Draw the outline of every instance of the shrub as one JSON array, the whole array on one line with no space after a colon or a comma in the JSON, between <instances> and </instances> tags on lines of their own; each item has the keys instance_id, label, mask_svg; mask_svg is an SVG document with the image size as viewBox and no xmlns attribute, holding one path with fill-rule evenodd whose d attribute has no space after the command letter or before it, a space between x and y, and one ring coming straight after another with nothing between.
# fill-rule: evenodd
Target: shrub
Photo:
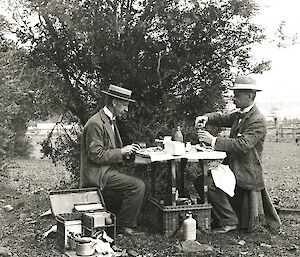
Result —
<instances>
[{"instance_id":1,"label":"shrub","mask_svg":"<svg viewBox=\"0 0 300 257\"><path fill-rule=\"evenodd\" d=\"M77 123L73 123L70 128L66 128L66 124L62 121L56 122L56 124L48 135L46 139L41 143L42 147L42 152L45 156L50 158L55 163L60 162L64 163L68 171L70 171L72 175L71 179L72 183L75 187L78 187L79 178L80 170L80 145L81 127ZM59 133L55 133L57 126L61 128L57 131L62 131Z\"/></svg>"}]
</instances>

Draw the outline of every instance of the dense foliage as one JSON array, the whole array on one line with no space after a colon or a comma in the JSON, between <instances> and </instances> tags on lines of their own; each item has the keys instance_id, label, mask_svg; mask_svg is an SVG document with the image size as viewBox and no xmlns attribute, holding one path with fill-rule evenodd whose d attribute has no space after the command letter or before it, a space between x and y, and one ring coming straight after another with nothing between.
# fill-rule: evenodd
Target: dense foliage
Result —
<instances>
[{"instance_id":1,"label":"dense foliage","mask_svg":"<svg viewBox=\"0 0 300 257\"><path fill-rule=\"evenodd\" d=\"M25 134L27 118L26 109L26 95L25 97L22 90L18 85L21 81L23 64L22 63L22 52L17 49L0 34L0 87L1 91L0 98L0 121L1 119L0 128L0 170L4 170L7 164L5 161L8 156L26 156L28 153L28 142L26 142Z\"/></svg>"},{"instance_id":2,"label":"dense foliage","mask_svg":"<svg viewBox=\"0 0 300 257\"><path fill-rule=\"evenodd\" d=\"M0 101L0 170L4 170L7 165L7 157L28 157L32 148L26 135L27 128L29 120L44 118L49 115L49 110L53 111L55 109L45 105L45 98L39 89L42 76L39 67L30 67L28 60L28 54L24 48L19 46L13 41L7 38L5 34L10 31L12 25L7 22L4 17L0 16L0 25L1 29L0 34ZM44 78L44 84L49 86L48 78Z\"/></svg>"},{"instance_id":3,"label":"dense foliage","mask_svg":"<svg viewBox=\"0 0 300 257\"><path fill-rule=\"evenodd\" d=\"M158 136L172 133L175 124L180 123L187 140L193 140L192 124L195 116L208 111L221 109L226 104L223 95L226 91L226 85L230 83L237 73L259 72L266 68L266 63L251 64L250 49L253 43L260 42L263 38L262 31L250 21L257 8L252 0L201 1L147 0L104 0L100 1L82 0L46 1L32 0L22 2L23 10L22 26L17 27L16 32L20 41L27 46L30 68L37 69L36 80L31 85L31 92L41 110L51 109L60 113L69 112L83 125L102 103L101 91L111 83L122 85L131 89L137 102L130 110L128 119L122 122L121 129L125 143L135 141L153 142ZM29 14L31 19L25 18Z\"/></svg>"}]
</instances>

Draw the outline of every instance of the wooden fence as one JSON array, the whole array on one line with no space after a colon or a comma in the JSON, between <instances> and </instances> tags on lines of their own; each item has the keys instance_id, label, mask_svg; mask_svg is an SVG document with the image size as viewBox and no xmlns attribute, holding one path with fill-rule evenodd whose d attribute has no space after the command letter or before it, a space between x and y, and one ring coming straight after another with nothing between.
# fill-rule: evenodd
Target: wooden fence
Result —
<instances>
[{"instance_id":1,"label":"wooden fence","mask_svg":"<svg viewBox=\"0 0 300 257\"><path fill-rule=\"evenodd\" d=\"M276 120L272 123L268 123L268 125L267 140L279 142L280 141L292 141L300 139L300 122L297 120L286 120L279 122L276 121Z\"/></svg>"}]
</instances>

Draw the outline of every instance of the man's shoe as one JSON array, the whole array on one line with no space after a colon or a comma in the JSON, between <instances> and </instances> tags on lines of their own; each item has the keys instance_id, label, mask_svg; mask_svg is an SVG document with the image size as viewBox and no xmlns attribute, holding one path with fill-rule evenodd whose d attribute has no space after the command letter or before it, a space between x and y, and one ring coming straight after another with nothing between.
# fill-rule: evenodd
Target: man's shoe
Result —
<instances>
[{"instance_id":1,"label":"man's shoe","mask_svg":"<svg viewBox=\"0 0 300 257\"><path fill-rule=\"evenodd\" d=\"M117 230L119 234L128 235L133 235L131 236L140 235L146 234L144 232L140 231L139 232L136 228L126 227L118 227L118 229Z\"/></svg>"},{"instance_id":2,"label":"man's shoe","mask_svg":"<svg viewBox=\"0 0 300 257\"><path fill-rule=\"evenodd\" d=\"M213 233L219 234L224 233L226 233L237 229L239 227L236 225L225 225L227 226L223 226L219 228L213 230Z\"/></svg>"}]
</instances>

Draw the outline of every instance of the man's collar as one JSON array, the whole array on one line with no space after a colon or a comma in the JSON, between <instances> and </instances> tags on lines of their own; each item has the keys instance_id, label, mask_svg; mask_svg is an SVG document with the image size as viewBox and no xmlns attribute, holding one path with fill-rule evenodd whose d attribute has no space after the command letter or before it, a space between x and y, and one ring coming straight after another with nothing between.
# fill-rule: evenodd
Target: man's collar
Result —
<instances>
[{"instance_id":1,"label":"man's collar","mask_svg":"<svg viewBox=\"0 0 300 257\"><path fill-rule=\"evenodd\" d=\"M104 113L111 119L109 120L115 120L115 116L113 114L106 105L105 107L104 105L103 109Z\"/></svg>"},{"instance_id":2,"label":"man's collar","mask_svg":"<svg viewBox=\"0 0 300 257\"><path fill-rule=\"evenodd\" d=\"M240 108L239 112L242 114L244 114L248 112L252 109L255 104L254 102L253 104L247 107L242 110Z\"/></svg>"}]
</instances>

